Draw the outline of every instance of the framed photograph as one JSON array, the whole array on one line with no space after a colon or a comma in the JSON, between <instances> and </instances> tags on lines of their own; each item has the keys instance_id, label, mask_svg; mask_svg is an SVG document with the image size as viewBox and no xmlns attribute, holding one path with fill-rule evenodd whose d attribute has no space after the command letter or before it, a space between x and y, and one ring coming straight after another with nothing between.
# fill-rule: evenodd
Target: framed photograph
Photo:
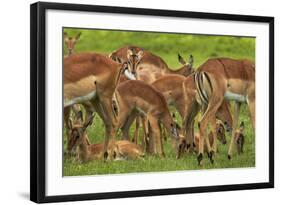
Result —
<instances>
[{"instance_id":1,"label":"framed photograph","mask_svg":"<svg viewBox=\"0 0 281 205\"><path fill-rule=\"evenodd\" d=\"M40 2L31 5L31 106L30 199L36 203L162 195L267 188L274 188L274 17L221 14L165 10Z\"/></svg>"}]
</instances>

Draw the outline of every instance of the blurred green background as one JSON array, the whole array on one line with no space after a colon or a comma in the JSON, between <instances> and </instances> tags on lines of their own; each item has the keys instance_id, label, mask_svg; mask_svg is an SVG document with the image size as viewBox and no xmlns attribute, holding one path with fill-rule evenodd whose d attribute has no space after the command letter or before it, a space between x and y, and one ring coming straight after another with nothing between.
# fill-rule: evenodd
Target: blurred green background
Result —
<instances>
[{"instance_id":1,"label":"blurred green background","mask_svg":"<svg viewBox=\"0 0 281 205\"><path fill-rule=\"evenodd\" d=\"M220 36L201 35L179 34L158 33L96 30L70 29L65 29L69 36L74 36L81 32L82 34L74 49L74 53L86 52L87 51L108 54L121 47L128 45L132 45L139 46L161 57L171 68L175 69L181 66L176 55L180 53L186 61L191 53L194 57L194 64L195 68L208 59L214 57L229 57L237 59L244 58L255 60L255 38L242 37ZM82 164L73 159L64 159L64 169L63 171L65 176L104 174L128 173L133 172L169 171L184 170L220 168L249 167L255 166L255 136L251 124L248 111L247 106L243 105L241 111L239 120L245 122L245 149L243 154L238 156L235 150L231 162L227 159L228 144L230 140L230 134L227 134L227 145L221 145L218 141L219 151L215 158L215 163L211 164L205 155L205 162L203 167L197 166L196 154L189 154L178 160L175 159L176 154L171 145L170 139L164 143L164 148L166 156L163 160L157 156L147 156L142 160L119 161L109 162L95 161ZM104 126L100 118L96 116L93 125L87 130L91 143L102 143L104 134ZM130 130L131 138L135 127L133 124ZM180 124L182 122L177 113L177 120ZM65 55L68 52L64 48ZM170 109L174 112L174 108ZM196 132L198 127L195 127Z\"/></svg>"},{"instance_id":2,"label":"blurred green background","mask_svg":"<svg viewBox=\"0 0 281 205\"><path fill-rule=\"evenodd\" d=\"M75 36L77 33L82 32L82 34L79 41L75 47L75 52L93 51L108 54L117 49L126 45L134 45L139 46L153 53L158 55L172 68L179 68L177 56L178 52L187 60L190 53L193 55L195 60L195 66L197 67L210 57L221 57L244 58L255 59L255 38L236 37L226 36L195 35L185 34L154 33L144 32L111 31L98 30L64 29L71 36ZM66 48L65 53L66 55Z\"/></svg>"}]
</instances>

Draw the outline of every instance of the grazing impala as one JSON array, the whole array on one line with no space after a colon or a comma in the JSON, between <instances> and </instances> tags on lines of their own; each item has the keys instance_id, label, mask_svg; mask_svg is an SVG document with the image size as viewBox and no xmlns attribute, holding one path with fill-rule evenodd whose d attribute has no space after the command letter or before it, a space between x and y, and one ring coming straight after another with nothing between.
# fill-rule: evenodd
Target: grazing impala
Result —
<instances>
[{"instance_id":1,"label":"grazing impala","mask_svg":"<svg viewBox=\"0 0 281 205\"><path fill-rule=\"evenodd\" d=\"M64 112L65 122L67 122L71 105L78 103L90 102L103 121L105 125L104 157L107 157L107 148L109 139L115 135L115 127L117 123L112 104L113 95L122 71L126 67L126 63L120 64L112 60L107 56L95 53L81 53L79 54L74 54L64 59Z\"/></svg>"},{"instance_id":2,"label":"grazing impala","mask_svg":"<svg viewBox=\"0 0 281 205\"><path fill-rule=\"evenodd\" d=\"M86 162L93 160L99 160L103 159L103 143L97 144L90 144L88 138L86 131L87 127L92 123L92 118L89 118L83 125L82 120L77 121L74 125L71 120L69 123L71 127L71 134L70 141L68 149L70 154L71 153L75 152L78 147L77 157L79 161ZM108 150L108 159L133 159L140 158L144 157L144 153L139 146L135 144L125 140L124 140L114 142L110 141L109 143ZM80 110L81 119L82 117L82 113Z\"/></svg>"},{"instance_id":3,"label":"grazing impala","mask_svg":"<svg viewBox=\"0 0 281 205\"><path fill-rule=\"evenodd\" d=\"M64 34L64 42L66 46L68 54L69 57L73 52L75 45L79 39L81 35L81 32L79 33L74 37L69 37L67 33L65 31Z\"/></svg>"},{"instance_id":4,"label":"grazing impala","mask_svg":"<svg viewBox=\"0 0 281 205\"><path fill-rule=\"evenodd\" d=\"M184 117L184 106L183 89L182 84L185 79L185 77L181 75L173 74L167 74L159 78L150 85L153 87L163 94L166 100L169 105L174 105L182 118Z\"/></svg>"},{"instance_id":5,"label":"grazing impala","mask_svg":"<svg viewBox=\"0 0 281 205\"><path fill-rule=\"evenodd\" d=\"M179 62L184 65L179 69L175 71L169 68L165 62L160 57L153 54L138 47L134 46L128 46L119 49L116 51L110 54L110 57L116 61L120 62L128 60L128 66L131 70L131 72L135 74L137 79L145 82L149 84L153 82L157 79L167 74L180 74L186 76L193 72L192 66L193 62L193 56L190 57L189 63L186 63L182 57L178 54ZM140 126L140 118L139 115L136 119L136 126L135 135L134 139L137 144L138 130ZM126 80L126 78L121 76L122 81ZM142 121L146 121L143 118Z\"/></svg>"},{"instance_id":6,"label":"grazing impala","mask_svg":"<svg viewBox=\"0 0 281 205\"><path fill-rule=\"evenodd\" d=\"M160 156L164 156L159 125L159 122L161 122L171 135L173 139L178 139L178 134L176 124L173 119L169 111L168 106L163 95L151 86L141 81L135 80L131 80L122 83L117 87L116 92L116 98L117 102L115 103L118 107L118 117L119 121L118 125L122 130L124 139L129 139L129 134L128 134L130 126L133 120L132 116L138 112L147 117L148 120L151 127L152 135L156 143L156 147L154 147L154 151L159 152Z\"/></svg>"},{"instance_id":7,"label":"grazing impala","mask_svg":"<svg viewBox=\"0 0 281 205\"><path fill-rule=\"evenodd\" d=\"M131 72L135 74L137 78L146 82L151 83L157 79L165 74L178 74L186 76L193 72L192 66L193 62L192 54L188 63L184 61L184 59L178 54L179 61L183 66L180 68L175 70L169 68L162 58L154 54L139 47L135 46L127 46L119 49L110 54L110 57L114 60L128 61L128 63L134 65L130 67L132 68Z\"/></svg>"},{"instance_id":8,"label":"grazing impala","mask_svg":"<svg viewBox=\"0 0 281 205\"><path fill-rule=\"evenodd\" d=\"M235 101L233 128L236 129L239 116L240 106L242 102L247 102L253 127L255 130L255 67L254 63L248 60L236 60L228 58L216 58L207 60L204 64L199 67L194 77L196 84L197 94L202 106L206 108L201 120L199 124L200 134L198 162L200 165L203 158L204 140L206 138L206 134L208 123L210 123L213 132L215 129L215 116L224 99ZM228 158L231 159L233 143L234 143L234 133L233 131L228 152ZM215 140L210 153L212 155L216 149L216 140ZM216 138L216 134L214 134L214 138Z\"/></svg>"}]
</instances>

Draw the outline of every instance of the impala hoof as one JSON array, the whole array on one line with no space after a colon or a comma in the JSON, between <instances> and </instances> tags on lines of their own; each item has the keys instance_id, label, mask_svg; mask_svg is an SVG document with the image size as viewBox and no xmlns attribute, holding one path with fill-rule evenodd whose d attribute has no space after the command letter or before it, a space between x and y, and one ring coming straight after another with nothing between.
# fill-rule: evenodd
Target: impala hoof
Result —
<instances>
[{"instance_id":1,"label":"impala hoof","mask_svg":"<svg viewBox=\"0 0 281 205\"><path fill-rule=\"evenodd\" d=\"M108 156L108 152L106 152L108 151L104 152L104 162L107 160Z\"/></svg>"},{"instance_id":2,"label":"impala hoof","mask_svg":"<svg viewBox=\"0 0 281 205\"><path fill-rule=\"evenodd\" d=\"M213 165L214 161L213 157L215 152L214 151L210 151L210 153L208 155L211 163L212 163Z\"/></svg>"},{"instance_id":3,"label":"impala hoof","mask_svg":"<svg viewBox=\"0 0 281 205\"><path fill-rule=\"evenodd\" d=\"M203 155L201 152L197 157L198 165L201 166L202 165Z\"/></svg>"},{"instance_id":4,"label":"impala hoof","mask_svg":"<svg viewBox=\"0 0 281 205\"><path fill-rule=\"evenodd\" d=\"M228 155L228 159L231 160L231 155Z\"/></svg>"}]
</instances>

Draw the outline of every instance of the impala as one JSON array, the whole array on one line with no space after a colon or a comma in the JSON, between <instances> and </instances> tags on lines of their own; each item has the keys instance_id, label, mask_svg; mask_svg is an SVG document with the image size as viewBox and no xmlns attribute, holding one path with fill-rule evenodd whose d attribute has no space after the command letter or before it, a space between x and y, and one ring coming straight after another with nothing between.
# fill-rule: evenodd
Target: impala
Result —
<instances>
[{"instance_id":1,"label":"impala","mask_svg":"<svg viewBox=\"0 0 281 205\"><path fill-rule=\"evenodd\" d=\"M122 129L124 139L129 140L129 134L128 134L130 126L134 119L135 114L139 113L144 116L146 116L149 122L151 128L153 140L155 138L156 146L153 150L161 155L159 156L164 156L160 131L159 122L161 122L171 135L173 139L178 140L178 134L176 124L173 119L169 111L168 106L163 95L151 86L141 81L135 80L132 80L121 83L117 88L116 91L116 98L117 102L114 103L118 106L118 127Z\"/></svg>"},{"instance_id":2,"label":"impala","mask_svg":"<svg viewBox=\"0 0 281 205\"><path fill-rule=\"evenodd\" d=\"M64 32L64 42L66 46L68 56L70 56L73 52L74 48L76 44L80 38L81 34L81 32L79 33L74 37L72 37L68 36L67 32Z\"/></svg>"},{"instance_id":3,"label":"impala","mask_svg":"<svg viewBox=\"0 0 281 205\"><path fill-rule=\"evenodd\" d=\"M217 111L225 99L230 100L234 100L234 113L233 128L236 129L239 117L239 114L241 103L245 102L248 106L253 127L255 131L255 67L254 63L248 60L236 60L228 58L217 58L213 59L210 59L201 65L194 76L198 97L202 106L206 108L199 124L200 134L199 147L198 162L200 165L203 158L204 140L206 137L206 132L209 122L213 132L215 129L215 116ZM234 136L235 132L232 132L231 142L230 143L228 153L228 158L231 159L233 143L234 143ZM216 139L212 147L211 156L212 156L216 149ZM214 138L216 138L216 134L214 134Z\"/></svg>"},{"instance_id":4,"label":"impala","mask_svg":"<svg viewBox=\"0 0 281 205\"><path fill-rule=\"evenodd\" d=\"M135 74L137 78L146 82L151 83L157 79L165 74L180 74L186 76L193 72L192 66L193 64L193 56L191 55L188 64L178 53L178 58L179 62L183 65L181 68L175 70L168 67L168 66L161 57L158 56L137 46L126 46L117 50L110 54L110 57L114 60L118 59L122 62L129 61L127 62L132 64L135 66L131 66L131 72Z\"/></svg>"},{"instance_id":5,"label":"impala","mask_svg":"<svg viewBox=\"0 0 281 205\"><path fill-rule=\"evenodd\" d=\"M192 74L185 79L182 85L183 86L184 108L184 114L185 112L184 120L183 133L185 137L186 135L186 141L183 141L182 144L180 142L179 148L179 152L177 157L179 158L181 154L180 152L181 148L185 146L185 143L187 143L187 148L193 148L194 136L193 130L194 124L194 119L197 115L199 113L200 109L205 109L200 104L201 101L199 101L197 92L196 88L196 84L194 80L194 74ZM229 104L228 102L224 100L216 111L215 115L215 119L219 119L223 122L227 129L225 130L230 131L231 131L233 124L232 116L230 111L229 108ZM211 149L210 144L208 138L206 140L206 144L208 149L207 152L211 152ZM214 133L214 137L216 140L216 127L215 128L215 129L211 131ZM211 162L213 162L212 156L210 155L211 159L210 157ZM214 140L214 144L217 142Z\"/></svg>"},{"instance_id":6,"label":"impala","mask_svg":"<svg viewBox=\"0 0 281 205\"><path fill-rule=\"evenodd\" d=\"M89 125L92 124L93 117L91 117L84 124L82 120L80 120L73 124L72 121L69 122L71 127L71 134L70 141L68 149L70 153L76 152L76 147L78 150L77 157L79 161L86 162L93 160L99 160L103 159L103 143L95 144L90 144L88 138L86 130ZM109 142L108 151L108 158L116 160L119 159L130 159L143 158L145 154L139 146L135 144L125 140L120 140L122 141ZM80 115L80 119L82 119L82 113L83 112L79 111Z\"/></svg>"},{"instance_id":7,"label":"impala","mask_svg":"<svg viewBox=\"0 0 281 205\"><path fill-rule=\"evenodd\" d=\"M112 102L113 97L121 72L127 67L126 63L120 64L112 60L107 56L95 53L82 53L78 54L74 54L64 59L64 114L65 122L68 122L70 107L73 105L79 103L89 103L93 106L95 111L99 114L105 125L104 157L106 158L107 154L107 148L109 140L110 139L115 136L115 129L117 122L116 115L115 117ZM69 130L68 124L67 129Z\"/></svg>"}]
</instances>

